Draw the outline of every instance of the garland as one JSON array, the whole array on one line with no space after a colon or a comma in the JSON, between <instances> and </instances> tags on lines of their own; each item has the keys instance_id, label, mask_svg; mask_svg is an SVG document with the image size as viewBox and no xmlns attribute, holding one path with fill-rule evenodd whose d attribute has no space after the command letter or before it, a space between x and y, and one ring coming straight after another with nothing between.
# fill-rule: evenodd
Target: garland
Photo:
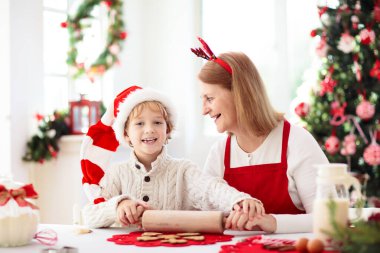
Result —
<instances>
[{"instance_id":1,"label":"garland","mask_svg":"<svg viewBox=\"0 0 380 253\"><path fill-rule=\"evenodd\" d=\"M66 22L61 23L61 27L67 28L69 35L69 39L70 47L68 53L68 57L66 61L70 68L70 74L74 79L86 73L92 82L95 75L101 75L115 64L119 62L117 55L122 49L123 42L126 38L127 34L125 31L122 12L123 6L123 0L85 0L78 8L77 12L72 16L68 15ZM81 21L95 19L91 14L93 8L103 3L108 8L108 14L109 26L107 30L107 34L106 45L104 49L93 63L89 64L82 62L78 62L77 58L78 54L78 45L84 38L83 29L92 25L85 24Z\"/></svg>"}]
</instances>

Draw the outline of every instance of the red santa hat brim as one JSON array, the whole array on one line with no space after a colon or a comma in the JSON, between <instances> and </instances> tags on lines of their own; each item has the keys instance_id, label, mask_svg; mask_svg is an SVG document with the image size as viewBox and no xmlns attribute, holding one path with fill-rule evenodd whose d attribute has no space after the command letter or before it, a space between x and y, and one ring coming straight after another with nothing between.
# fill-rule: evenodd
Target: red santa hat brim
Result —
<instances>
[{"instance_id":1,"label":"red santa hat brim","mask_svg":"<svg viewBox=\"0 0 380 253\"><path fill-rule=\"evenodd\" d=\"M151 88L143 88L141 89L136 89L128 93L127 97L125 97L124 101L120 102L117 109L117 115L112 127L115 133L116 138L120 144L129 148L129 144L125 141L124 132L125 124L128 118L134 107L143 102L148 101L157 101L161 103L166 109L170 120L174 127L176 120L176 115L175 108L169 98L165 95Z\"/></svg>"}]
</instances>

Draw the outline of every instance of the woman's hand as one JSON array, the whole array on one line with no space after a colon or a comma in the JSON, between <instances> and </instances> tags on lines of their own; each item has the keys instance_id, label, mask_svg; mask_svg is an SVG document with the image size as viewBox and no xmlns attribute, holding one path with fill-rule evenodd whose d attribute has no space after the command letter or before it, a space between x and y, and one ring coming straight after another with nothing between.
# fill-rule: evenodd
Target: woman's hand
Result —
<instances>
[{"instance_id":1,"label":"woman's hand","mask_svg":"<svg viewBox=\"0 0 380 253\"><path fill-rule=\"evenodd\" d=\"M261 228L259 229L261 230L268 233L272 233L276 231L277 227L277 222L273 215L269 214L263 214L265 215L257 216L251 221L248 221L245 225L245 229L248 230L257 230L257 228Z\"/></svg>"},{"instance_id":2,"label":"woman's hand","mask_svg":"<svg viewBox=\"0 0 380 253\"><path fill-rule=\"evenodd\" d=\"M248 216L249 220L253 220L255 216L260 215L264 215L265 213L265 209L261 201L260 201L256 199L245 199L234 205L233 210L236 211L243 211L243 213L248 214Z\"/></svg>"},{"instance_id":3,"label":"woman's hand","mask_svg":"<svg viewBox=\"0 0 380 253\"><path fill-rule=\"evenodd\" d=\"M130 224L133 224L140 223L140 219L142 215L145 210L152 209L145 202L137 200L133 200L125 199L120 202L119 203L117 207L117 218L122 225L126 226Z\"/></svg>"},{"instance_id":4,"label":"woman's hand","mask_svg":"<svg viewBox=\"0 0 380 253\"><path fill-rule=\"evenodd\" d=\"M256 216L261 216L265 214L265 210L262 204L259 200L255 199L245 199L234 205L233 210L226 219L225 226L226 229L233 229L244 230L245 226L248 221L253 221Z\"/></svg>"}]
</instances>

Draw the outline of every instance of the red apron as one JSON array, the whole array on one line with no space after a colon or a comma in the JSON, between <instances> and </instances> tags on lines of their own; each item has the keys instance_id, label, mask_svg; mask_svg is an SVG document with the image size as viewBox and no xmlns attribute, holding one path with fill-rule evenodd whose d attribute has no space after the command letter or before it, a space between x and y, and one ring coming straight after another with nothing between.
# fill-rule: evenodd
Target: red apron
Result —
<instances>
[{"instance_id":1,"label":"red apron","mask_svg":"<svg viewBox=\"0 0 380 253\"><path fill-rule=\"evenodd\" d=\"M226 145L224 161L225 169L224 178L228 183L230 185L243 192L250 194L251 196L261 200L264 205L266 213L281 214L297 214L306 213L303 211L298 209L293 203L290 197L288 190L287 165L287 151L290 128L290 124L285 119L283 130L282 141L281 162L279 163L253 165L244 167L230 168L230 160L231 138L229 135Z\"/></svg>"}]
</instances>

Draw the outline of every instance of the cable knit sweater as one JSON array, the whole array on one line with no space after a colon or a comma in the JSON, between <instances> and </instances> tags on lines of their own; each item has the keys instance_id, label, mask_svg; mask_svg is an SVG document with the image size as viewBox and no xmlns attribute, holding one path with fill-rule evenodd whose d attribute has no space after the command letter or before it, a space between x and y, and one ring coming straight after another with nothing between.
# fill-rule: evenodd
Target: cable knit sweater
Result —
<instances>
[{"instance_id":1,"label":"cable knit sweater","mask_svg":"<svg viewBox=\"0 0 380 253\"><path fill-rule=\"evenodd\" d=\"M83 210L83 219L85 224L91 227L107 227L112 225L116 222L117 216L116 211L118 203L124 199L138 199L146 201L152 208L163 210L216 210L227 211L231 210L234 204L244 199L251 198L250 195L240 192L229 186L224 180L203 175L196 165L187 160L181 159L174 159L168 155L165 146L162 152L152 165L152 169L148 172L143 165L139 162L133 152L131 152L130 159L125 163L116 164L106 171L100 182L101 195L107 201L96 204L92 203L87 205Z\"/></svg>"}]
</instances>

